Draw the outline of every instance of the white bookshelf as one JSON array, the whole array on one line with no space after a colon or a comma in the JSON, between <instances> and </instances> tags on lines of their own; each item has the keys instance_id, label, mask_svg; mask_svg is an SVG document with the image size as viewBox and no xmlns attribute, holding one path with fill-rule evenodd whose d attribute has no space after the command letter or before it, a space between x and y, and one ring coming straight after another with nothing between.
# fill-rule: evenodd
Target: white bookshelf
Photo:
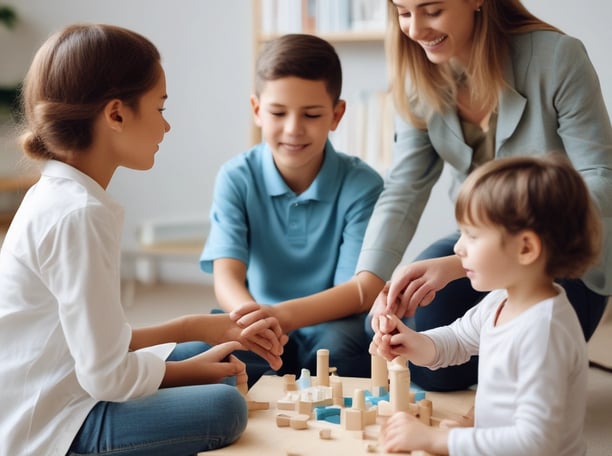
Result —
<instances>
[{"instance_id":1,"label":"white bookshelf","mask_svg":"<svg viewBox=\"0 0 612 456\"><path fill-rule=\"evenodd\" d=\"M365 39L380 39L381 33L385 29L386 9L386 2L379 0L257 0L256 7L257 29L264 35L277 35L287 33L309 33L333 37L337 35L352 41L352 36L360 40Z\"/></svg>"}]
</instances>

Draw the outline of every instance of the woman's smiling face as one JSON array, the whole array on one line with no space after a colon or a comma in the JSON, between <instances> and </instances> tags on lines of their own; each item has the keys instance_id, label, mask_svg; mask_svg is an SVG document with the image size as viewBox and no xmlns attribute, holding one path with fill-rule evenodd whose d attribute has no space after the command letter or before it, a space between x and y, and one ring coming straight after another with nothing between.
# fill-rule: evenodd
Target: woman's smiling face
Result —
<instances>
[{"instance_id":1,"label":"woman's smiling face","mask_svg":"<svg viewBox=\"0 0 612 456\"><path fill-rule=\"evenodd\" d=\"M431 62L437 64L448 62L451 58L455 58L466 65L470 54L474 27L474 18L483 0L392 0L398 14L399 26L403 33L412 40L420 45Z\"/></svg>"}]
</instances>

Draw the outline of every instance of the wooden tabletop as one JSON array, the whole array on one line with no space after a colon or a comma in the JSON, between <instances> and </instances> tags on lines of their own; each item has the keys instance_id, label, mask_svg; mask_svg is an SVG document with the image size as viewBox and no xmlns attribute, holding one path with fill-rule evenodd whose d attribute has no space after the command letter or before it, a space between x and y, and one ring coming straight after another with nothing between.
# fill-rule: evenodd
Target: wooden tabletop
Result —
<instances>
[{"instance_id":1,"label":"wooden tabletop","mask_svg":"<svg viewBox=\"0 0 612 456\"><path fill-rule=\"evenodd\" d=\"M247 427L240 439L232 445L218 450L201 453L202 456L210 454L229 455L243 455L278 456L298 455L303 456L348 455L352 456L371 455L368 451L368 445L376 444L376 439L383 418L378 419L377 424L365 427L366 440L361 438L361 433L357 431L346 431L339 425L324 421L308 420L308 429L298 430L287 427L277 427L276 422L276 415L281 412L289 415L298 413L277 409L276 402L284 396L282 377L265 375L249 391L248 398L257 401L269 401L270 409L249 412L249 419ZM475 392L470 390L450 393L427 393L427 398L433 402L433 417L457 419L468 412L473 405ZM343 377L343 395L350 397L355 389L370 389L370 379L362 378ZM320 439L319 432L323 429L330 429L332 438L328 440ZM378 450L377 454L388 454Z\"/></svg>"}]
</instances>

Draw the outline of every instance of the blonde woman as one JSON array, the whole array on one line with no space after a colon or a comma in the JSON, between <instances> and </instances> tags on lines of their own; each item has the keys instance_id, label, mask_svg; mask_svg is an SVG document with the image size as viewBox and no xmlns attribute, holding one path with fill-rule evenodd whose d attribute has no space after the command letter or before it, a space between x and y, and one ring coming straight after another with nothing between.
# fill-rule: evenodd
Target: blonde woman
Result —
<instances>
[{"instance_id":1,"label":"blonde woman","mask_svg":"<svg viewBox=\"0 0 612 456\"><path fill-rule=\"evenodd\" d=\"M586 339L590 337L600 319L612 289L612 199L612 130L596 73L581 42L532 15L518 0L441 0L433 2L418 0L394 0L388 2L389 18L387 48L393 95L398 115L395 127L394 162L367 229L356 273L389 280L414 233L431 191L441 174L444 165L448 164L452 174L451 199L469 173L483 163L497 158L546 151L558 151L566 155L585 180L591 196L603 214L604 238L602 259L579 279L559 280L577 313ZM396 269L393 284L385 288L373 305L371 316L390 311L400 317L414 315L416 329L420 331L448 324L474 306L484 295L471 287L459 260L452 250L460 234L456 231L427 248L414 262ZM411 368L413 381L433 391L464 388L477 382L477 360L475 356L464 365L433 371L415 366ZM379 318L372 318L374 330Z\"/></svg>"}]
</instances>

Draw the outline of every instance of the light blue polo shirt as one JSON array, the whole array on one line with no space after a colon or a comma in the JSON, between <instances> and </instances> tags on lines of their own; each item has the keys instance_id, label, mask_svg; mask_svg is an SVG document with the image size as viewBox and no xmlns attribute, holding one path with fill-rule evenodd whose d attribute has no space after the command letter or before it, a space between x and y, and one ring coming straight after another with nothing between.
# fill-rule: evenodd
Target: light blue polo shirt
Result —
<instances>
[{"instance_id":1,"label":"light blue polo shirt","mask_svg":"<svg viewBox=\"0 0 612 456\"><path fill-rule=\"evenodd\" d=\"M349 279L354 274L366 227L376 201L383 187L383 180L378 173L359 158L336 152L328 140L325 147L325 155L321 169L310 187L300 195L296 195L287 185L275 166L270 148L262 143L225 163L218 173L215 184L213 203L210 214L211 230L200 259L200 266L203 271L213 273L213 260L221 258L233 258L246 263L248 288L258 303L269 304L304 296L324 290Z\"/></svg>"}]
</instances>

